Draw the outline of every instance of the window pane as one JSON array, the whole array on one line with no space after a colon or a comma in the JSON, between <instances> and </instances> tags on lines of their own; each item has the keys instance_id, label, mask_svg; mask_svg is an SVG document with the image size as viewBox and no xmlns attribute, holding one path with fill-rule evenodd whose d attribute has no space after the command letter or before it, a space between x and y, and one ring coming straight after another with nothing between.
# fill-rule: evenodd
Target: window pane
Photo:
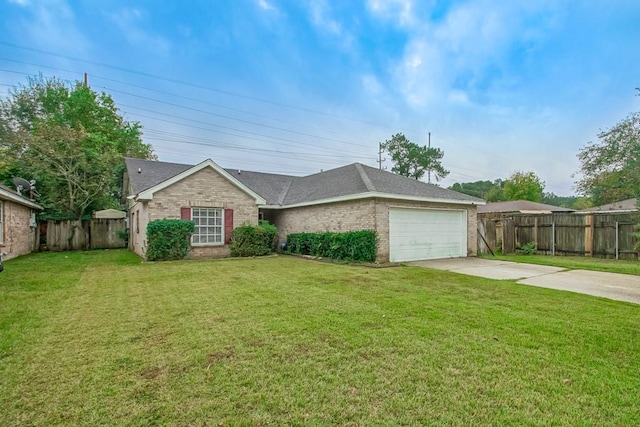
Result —
<instances>
[{"instance_id":1,"label":"window pane","mask_svg":"<svg viewBox=\"0 0 640 427\"><path fill-rule=\"evenodd\" d=\"M219 208L192 208L192 218L196 227L193 234L192 243L207 244L223 243L222 235L223 231L222 226L222 214L223 210Z\"/></svg>"}]
</instances>

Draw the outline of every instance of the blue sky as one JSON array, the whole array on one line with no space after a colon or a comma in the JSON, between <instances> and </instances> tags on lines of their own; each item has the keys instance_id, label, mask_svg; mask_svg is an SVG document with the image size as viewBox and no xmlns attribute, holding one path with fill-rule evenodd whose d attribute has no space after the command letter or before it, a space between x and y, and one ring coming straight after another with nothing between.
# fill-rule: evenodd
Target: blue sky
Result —
<instances>
[{"instance_id":1,"label":"blue sky","mask_svg":"<svg viewBox=\"0 0 640 427\"><path fill-rule=\"evenodd\" d=\"M5 97L10 87L25 82L26 76L39 73L75 81L87 71L92 88L112 95L126 119L140 121L160 160L194 164L209 157L224 167L290 174L308 174L354 162L376 166L378 144L399 131L421 146L431 131L431 143L445 151L444 164L452 172L440 185L506 177L515 171L534 171L546 182L547 190L560 195L573 195L578 150L640 105L635 89L640 86L640 1L431 1L405 0L331 1L237 0L165 2L139 1L0 0L0 93Z\"/></svg>"}]
</instances>

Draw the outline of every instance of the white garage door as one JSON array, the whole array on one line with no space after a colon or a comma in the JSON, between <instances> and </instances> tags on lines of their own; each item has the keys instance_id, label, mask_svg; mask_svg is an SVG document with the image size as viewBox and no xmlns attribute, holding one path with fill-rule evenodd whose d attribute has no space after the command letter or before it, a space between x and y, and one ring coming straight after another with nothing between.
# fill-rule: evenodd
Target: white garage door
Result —
<instances>
[{"instance_id":1,"label":"white garage door","mask_svg":"<svg viewBox=\"0 0 640 427\"><path fill-rule=\"evenodd\" d=\"M407 209L395 208L389 210L389 239L390 261L395 262L455 257L463 257L467 255L467 225L466 210Z\"/></svg>"}]
</instances>

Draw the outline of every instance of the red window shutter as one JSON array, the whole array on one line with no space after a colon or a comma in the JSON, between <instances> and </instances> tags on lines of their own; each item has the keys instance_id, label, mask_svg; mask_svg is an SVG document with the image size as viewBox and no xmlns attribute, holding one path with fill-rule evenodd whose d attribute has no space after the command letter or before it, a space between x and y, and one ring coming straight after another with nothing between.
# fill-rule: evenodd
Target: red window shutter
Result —
<instances>
[{"instance_id":1,"label":"red window shutter","mask_svg":"<svg viewBox=\"0 0 640 427\"><path fill-rule=\"evenodd\" d=\"M225 209L224 212L224 225L225 223L224 230L225 244L227 244L231 243L231 235L234 227L233 226L233 210L231 209Z\"/></svg>"},{"instance_id":2,"label":"red window shutter","mask_svg":"<svg viewBox=\"0 0 640 427\"><path fill-rule=\"evenodd\" d=\"M181 210L181 219L184 220L191 220L191 208L189 207L182 207Z\"/></svg>"}]
</instances>

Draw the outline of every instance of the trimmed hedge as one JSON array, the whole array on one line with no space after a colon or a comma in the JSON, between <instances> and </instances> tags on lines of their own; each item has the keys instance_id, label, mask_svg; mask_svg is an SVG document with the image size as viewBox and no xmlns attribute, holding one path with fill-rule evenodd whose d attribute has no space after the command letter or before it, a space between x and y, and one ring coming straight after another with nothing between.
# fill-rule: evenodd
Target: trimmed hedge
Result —
<instances>
[{"instance_id":1,"label":"trimmed hedge","mask_svg":"<svg viewBox=\"0 0 640 427\"><path fill-rule=\"evenodd\" d=\"M292 233L287 236L287 249L289 253L308 255L333 259L338 260L342 260L364 262L375 262L377 251L377 245L376 232L369 230L340 233Z\"/></svg>"},{"instance_id":2,"label":"trimmed hedge","mask_svg":"<svg viewBox=\"0 0 640 427\"><path fill-rule=\"evenodd\" d=\"M261 256L270 254L274 250L276 243L277 228L266 221L260 221L259 226L254 226L248 225L235 228L232 233L232 241L230 245L231 256L236 257L242 257Z\"/></svg>"},{"instance_id":3,"label":"trimmed hedge","mask_svg":"<svg viewBox=\"0 0 640 427\"><path fill-rule=\"evenodd\" d=\"M147 261L158 261L177 260L185 258L190 248L190 237L196 228L193 221L173 219L165 219L150 221L147 228L147 234L148 248L146 254Z\"/></svg>"}]
</instances>

